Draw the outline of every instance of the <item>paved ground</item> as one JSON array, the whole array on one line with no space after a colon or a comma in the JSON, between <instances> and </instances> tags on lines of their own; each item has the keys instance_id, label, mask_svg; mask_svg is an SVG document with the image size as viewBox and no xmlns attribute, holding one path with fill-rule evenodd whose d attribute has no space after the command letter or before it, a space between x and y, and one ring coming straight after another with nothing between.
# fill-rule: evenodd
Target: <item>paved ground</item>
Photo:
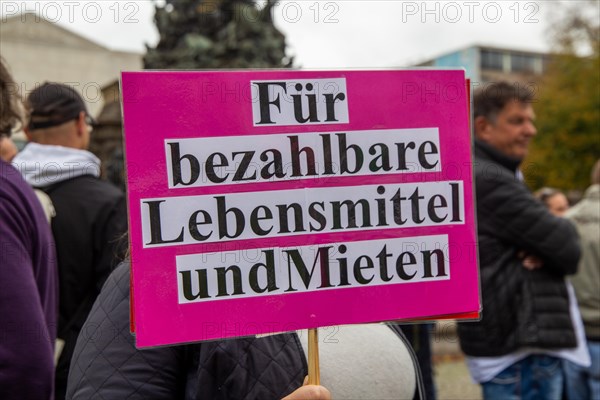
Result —
<instances>
[{"instance_id":1,"label":"paved ground","mask_svg":"<svg viewBox=\"0 0 600 400\"><path fill-rule=\"evenodd\" d=\"M437 392L437 400L478 400L482 399L480 386L472 382L465 364L463 360L449 360L434 363L434 369Z\"/></svg>"},{"instance_id":2,"label":"paved ground","mask_svg":"<svg viewBox=\"0 0 600 400\"><path fill-rule=\"evenodd\" d=\"M480 386L472 382L465 363L463 355L460 351L455 331L455 326L454 322L448 322L439 322L432 336L434 372L434 376L437 392L437 398L440 400L478 400L482 399Z\"/></svg>"}]
</instances>

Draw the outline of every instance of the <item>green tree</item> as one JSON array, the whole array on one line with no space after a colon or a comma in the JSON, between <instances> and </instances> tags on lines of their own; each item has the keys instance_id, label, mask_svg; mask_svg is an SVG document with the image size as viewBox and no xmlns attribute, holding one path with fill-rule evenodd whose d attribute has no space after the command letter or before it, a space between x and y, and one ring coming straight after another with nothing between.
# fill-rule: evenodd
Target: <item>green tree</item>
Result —
<instances>
[{"instance_id":1,"label":"green tree","mask_svg":"<svg viewBox=\"0 0 600 400\"><path fill-rule=\"evenodd\" d=\"M285 55L285 37L273 24L272 13L273 1L269 0L261 7L253 0L166 0L165 6L156 6L155 22L160 35L159 44L154 48L149 48L144 59L145 69L210 69L233 68L284 68L292 66L292 60Z\"/></svg>"},{"instance_id":2,"label":"green tree","mask_svg":"<svg viewBox=\"0 0 600 400\"><path fill-rule=\"evenodd\" d=\"M551 186L566 190L584 190L589 184L590 171L594 163L600 156L600 47L598 7L599 2L595 0L568 4L563 3L557 10L561 16L553 23L550 32L554 41L554 53L545 75L540 83L535 108L537 116L538 135L533 142L530 153L524 165L524 171L527 182L534 189L543 186Z\"/></svg>"}]
</instances>

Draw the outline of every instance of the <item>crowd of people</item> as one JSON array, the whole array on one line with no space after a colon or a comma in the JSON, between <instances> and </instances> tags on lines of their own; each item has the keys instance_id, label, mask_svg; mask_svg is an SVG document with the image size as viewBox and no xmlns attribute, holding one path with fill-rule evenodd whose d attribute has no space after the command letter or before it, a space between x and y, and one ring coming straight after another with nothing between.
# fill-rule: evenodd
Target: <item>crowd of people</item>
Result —
<instances>
[{"instance_id":1,"label":"crowd of people","mask_svg":"<svg viewBox=\"0 0 600 400\"><path fill-rule=\"evenodd\" d=\"M129 273L126 200L122 190L100 178L100 160L88 150L94 122L78 92L63 84L49 83L39 86L22 103L6 64L0 61L1 114L0 119L0 301L0 399L88 399L92 398L213 399L329 399L332 393L342 398L354 395L361 398L435 398L429 341L430 326L368 325L343 328L340 345L323 348L322 363L330 363L327 387L306 384L306 343L294 332L255 338L245 338L140 350L135 347L129 323ZM537 132L531 91L505 83L496 83L477 90L473 99L474 171L482 303L483 311L480 321L458 323L459 340L472 378L481 385L484 398L600 399L600 160L594 165L590 186L579 203L570 209L566 196L559 189L543 188L531 194L518 171ZM413 367L403 332L423 345L417 348L427 390L416 391L418 369ZM19 153L10 139L11 132L22 128L30 142ZM335 362L345 367L344 374L335 374ZM375 380L386 384L368 385Z\"/></svg>"}]
</instances>

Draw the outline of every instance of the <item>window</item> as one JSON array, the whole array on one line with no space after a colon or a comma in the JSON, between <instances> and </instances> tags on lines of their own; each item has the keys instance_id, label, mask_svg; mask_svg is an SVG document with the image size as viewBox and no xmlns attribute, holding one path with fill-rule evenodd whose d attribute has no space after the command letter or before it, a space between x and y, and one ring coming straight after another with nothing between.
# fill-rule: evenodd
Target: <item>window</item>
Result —
<instances>
[{"instance_id":1,"label":"window","mask_svg":"<svg viewBox=\"0 0 600 400\"><path fill-rule=\"evenodd\" d=\"M513 54L511 58L511 70L514 72L531 72L529 73L535 72L535 64L536 60L534 56L518 54Z\"/></svg>"},{"instance_id":2,"label":"window","mask_svg":"<svg viewBox=\"0 0 600 400\"><path fill-rule=\"evenodd\" d=\"M496 51L485 50L481 50L481 63L482 69L503 70L503 53Z\"/></svg>"}]
</instances>

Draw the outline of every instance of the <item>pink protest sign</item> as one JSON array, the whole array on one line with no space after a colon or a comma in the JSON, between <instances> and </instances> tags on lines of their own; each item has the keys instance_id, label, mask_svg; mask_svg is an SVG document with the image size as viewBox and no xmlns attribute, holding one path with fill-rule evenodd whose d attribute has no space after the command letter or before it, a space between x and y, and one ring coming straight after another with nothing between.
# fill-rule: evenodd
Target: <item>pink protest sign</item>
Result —
<instances>
[{"instance_id":1,"label":"pink protest sign","mask_svg":"<svg viewBox=\"0 0 600 400\"><path fill-rule=\"evenodd\" d=\"M381 70L369 71L130 72L122 74L122 88L130 218L133 300L137 346L142 347L278 332L325 326L477 313L480 309L474 213L468 103L463 70Z\"/></svg>"}]
</instances>

